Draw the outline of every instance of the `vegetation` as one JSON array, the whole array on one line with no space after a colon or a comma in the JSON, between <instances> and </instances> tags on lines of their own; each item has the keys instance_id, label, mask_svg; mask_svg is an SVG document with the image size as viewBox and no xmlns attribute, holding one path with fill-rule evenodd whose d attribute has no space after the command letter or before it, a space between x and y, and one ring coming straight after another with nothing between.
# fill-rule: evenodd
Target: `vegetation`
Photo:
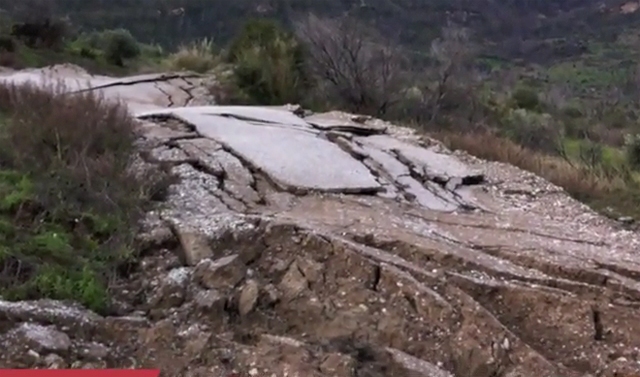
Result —
<instances>
[{"instance_id":1,"label":"vegetation","mask_svg":"<svg viewBox=\"0 0 640 377\"><path fill-rule=\"evenodd\" d=\"M287 32L274 21L256 19L246 23L236 38L231 42L226 60L232 65L233 78L235 85L242 91L249 102L270 105L275 105L285 103L298 103L304 100L305 91L309 89L311 84L304 65L305 52L299 42L292 34Z\"/></svg>"},{"instance_id":2,"label":"vegetation","mask_svg":"<svg viewBox=\"0 0 640 377\"><path fill-rule=\"evenodd\" d=\"M183 70L201 73L207 73L219 67L221 63L221 60L214 44L211 39L206 38L197 42L193 42L179 46L178 51L169 55L166 61L166 67L171 70L181 71Z\"/></svg>"},{"instance_id":3,"label":"vegetation","mask_svg":"<svg viewBox=\"0 0 640 377\"><path fill-rule=\"evenodd\" d=\"M164 54L162 48L157 46L141 44L126 30L120 29L97 31L86 33L73 33L70 24L62 20L52 20L45 18L30 22L20 23L9 23L10 27L0 31L0 66L18 69L29 67L39 67L54 64L71 63L83 66L93 73L102 73L116 75L121 75L147 68L159 66Z\"/></svg>"},{"instance_id":4,"label":"vegetation","mask_svg":"<svg viewBox=\"0 0 640 377\"><path fill-rule=\"evenodd\" d=\"M380 34L391 37L395 44L414 50L421 51L439 36L441 29L451 21L473 30L478 41L482 41L482 55L497 60L518 58L538 63L568 58L595 51L594 42L605 45L638 26L637 14L622 12L618 2L605 2L604 8L590 0L535 1L531 2L514 1L497 3L488 0L470 1L432 0L427 1L407 0L387 0L347 1L319 0L275 1L257 4L252 0L238 0L231 2L223 0L121 0L110 2L91 0L0 0L0 7L21 21L32 15L32 9L40 9L42 15L49 13L59 16L67 15L83 30L101 30L125 27L138 39L146 43L160 43L166 48L174 48L182 44L214 36L220 45L226 45L235 37L248 17L261 17L275 19L285 26L302 14L311 12L322 18L332 18L348 13L367 25L372 25Z\"/></svg>"},{"instance_id":5,"label":"vegetation","mask_svg":"<svg viewBox=\"0 0 640 377\"><path fill-rule=\"evenodd\" d=\"M108 103L90 92L70 96L61 94L63 87L39 89L29 86L12 86L2 85L0 90L0 226L0 294L6 299L30 299L42 297L76 300L97 311L107 310L109 300L109 285L129 262L135 261L136 251L133 241L138 220L150 203L160 197L169 182L167 176L159 171L136 172L131 166L134 156L135 122L121 105Z\"/></svg>"}]
</instances>

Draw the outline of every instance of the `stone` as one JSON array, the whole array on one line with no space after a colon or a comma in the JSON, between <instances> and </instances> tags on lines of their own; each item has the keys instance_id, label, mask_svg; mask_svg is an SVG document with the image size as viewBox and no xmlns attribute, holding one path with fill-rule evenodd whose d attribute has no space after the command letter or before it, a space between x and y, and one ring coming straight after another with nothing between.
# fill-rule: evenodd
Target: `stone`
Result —
<instances>
[{"instance_id":1,"label":"stone","mask_svg":"<svg viewBox=\"0 0 640 377\"><path fill-rule=\"evenodd\" d=\"M225 304L226 302L226 298L220 294L220 292L216 290L198 290L193 299L196 307L201 310L213 313L216 313L224 311Z\"/></svg>"},{"instance_id":2,"label":"stone","mask_svg":"<svg viewBox=\"0 0 640 377\"><path fill-rule=\"evenodd\" d=\"M232 255L215 260L207 259L202 260L195 268L193 275L194 280L207 289L230 289L235 287L245 276L247 271L247 267L240 259L238 255Z\"/></svg>"},{"instance_id":3,"label":"stone","mask_svg":"<svg viewBox=\"0 0 640 377\"><path fill-rule=\"evenodd\" d=\"M80 345L78 353L85 359L93 361L97 361L105 359L109 354L110 351L108 347L103 344L96 342L91 342Z\"/></svg>"},{"instance_id":4,"label":"stone","mask_svg":"<svg viewBox=\"0 0 640 377\"><path fill-rule=\"evenodd\" d=\"M107 317L105 320L104 326L100 329L101 335L113 340L120 339L124 341L129 341L131 335L148 328L151 325L150 320L142 316L134 315L129 316Z\"/></svg>"},{"instance_id":5,"label":"stone","mask_svg":"<svg viewBox=\"0 0 640 377\"><path fill-rule=\"evenodd\" d=\"M196 360L201 357L203 352L209 344L212 338L212 334L207 332L198 332L195 336L189 337L186 342L184 349L184 353L186 357L190 360Z\"/></svg>"},{"instance_id":6,"label":"stone","mask_svg":"<svg viewBox=\"0 0 640 377\"><path fill-rule=\"evenodd\" d=\"M241 316L245 316L251 312L255 308L258 301L259 293L259 286L257 282L253 279L247 281L242 288L239 298L238 307L239 312Z\"/></svg>"},{"instance_id":7,"label":"stone","mask_svg":"<svg viewBox=\"0 0 640 377\"><path fill-rule=\"evenodd\" d=\"M104 318L78 305L64 303L60 301L45 299L41 300L13 302L0 299L0 321L5 320L30 322L55 323L62 327L80 330L85 330L89 331L100 325Z\"/></svg>"},{"instance_id":8,"label":"stone","mask_svg":"<svg viewBox=\"0 0 640 377\"><path fill-rule=\"evenodd\" d=\"M322 272L324 268L323 264L316 262L309 258L296 257L296 263L298 267L304 276L306 280L312 283L316 282L321 279Z\"/></svg>"},{"instance_id":9,"label":"stone","mask_svg":"<svg viewBox=\"0 0 640 377\"><path fill-rule=\"evenodd\" d=\"M43 358L42 363L47 369L65 369L69 366L68 365L62 357L56 354L52 353L47 355Z\"/></svg>"},{"instance_id":10,"label":"stone","mask_svg":"<svg viewBox=\"0 0 640 377\"><path fill-rule=\"evenodd\" d=\"M179 228L174 230L178 235L181 246L181 259L185 265L194 266L202 260L213 256L213 252L209 244L209 240L203 233Z\"/></svg>"},{"instance_id":11,"label":"stone","mask_svg":"<svg viewBox=\"0 0 640 377\"><path fill-rule=\"evenodd\" d=\"M283 291L285 300L291 300L295 298L304 291L308 289L308 282L300 270L297 263L293 262L289 267L287 271L279 284L279 288Z\"/></svg>"},{"instance_id":12,"label":"stone","mask_svg":"<svg viewBox=\"0 0 640 377\"><path fill-rule=\"evenodd\" d=\"M139 244L139 247L143 250L148 250L161 247L161 246L172 242L175 238L175 236L169 227L164 225L160 225L149 230L136 236L136 239Z\"/></svg>"},{"instance_id":13,"label":"stone","mask_svg":"<svg viewBox=\"0 0 640 377\"><path fill-rule=\"evenodd\" d=\"M107 364L103 361L99 362L90 362L76 361L71 365L71 369L83 369L87 370L90 369L94 370L99 369L105 369Z\"/></svg>"},{"instance_id":14,"label":"stone","mask_svg":"<svg viewBox=\"0 0 640 377\"><path fill-rule=\"evenodd\" d=\"M281 294L276 286L272 284L265 284L261 289L259 300L262 305L269 307L273 306L279 302L282 295Z\"/></svg>"},{"instance_id":15,"label":"stone","mask_svg":"<svg viewBox=\"0 0 640 377\"><path fill-rule=\"evenodd\" d=\"M25 346L34 351L41 354L47 352L66 353L70 348L72 344L69 336L52 326L44 326L32 323L22 323L15 328L10 330L6 337L13 346Z\"/></svg>"},{"instance_id":16,"label":"stone","mask_svg":"<svg viewBox=\"0 0 640 377\"><path fill-rule=\"evenodd\" d=\"M175 337L177 333L177 328L176 324L172 323L172 320L166 318L154 323L151 327L141 332L141 340L146 344L161 344L171 342Z\"/></svg>"},{"instance_id":17,"label":"stone","mask_svg":"<svg viewBox=\"0 0 640 377\"><path fill-rule=\"evenodd\" d=\"M353 371L355 367L355 362L352 357L345 355L337 353L329 353L324 359L320 365L320 370L323 374L332 376L341 377L349 377L353 375Z\"/></svg>"},{"instance_id":18,"label":"stone","mask_svg":"<svg viewBox=\"0 0 640 377\"><path fill-rule=\"evenodd\" d=\"M189 282L191 274L191 269L186 267L181 267L172 270L158 281L159 282L148 303L150 308L159 309L165 309L180 306L185 300L187 286Z\"/></svg>"}]
</instances>

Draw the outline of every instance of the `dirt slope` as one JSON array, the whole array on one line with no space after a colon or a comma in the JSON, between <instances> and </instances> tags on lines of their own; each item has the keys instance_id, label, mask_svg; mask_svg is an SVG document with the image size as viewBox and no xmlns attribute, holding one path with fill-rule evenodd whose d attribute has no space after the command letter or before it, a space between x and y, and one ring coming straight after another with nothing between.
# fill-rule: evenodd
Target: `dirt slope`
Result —
<instances>
[{"instance_id":1,"label":"dirt slope","mask_svg":"<svg viewBox=\"0 0 640 377\"><path fill-rule=\"evenodd\" d=\"M527 376L640 376L640 283L640 258L636 252L640 237L569 198L560 188L516 168L448 151L435 141L423 139L404 128L338 113L296 115L296 107L272 108L209 106L199 77L183 74L129 78L124 81L90 77L72 66L44 69L62 78L75 90L96 90L127 101L147 135L139 142L145 163L170 163L180 178L164 208L149 214L143 239L149 245L139 269L119 291L120 316L103 318L71 304L48 301L13 303L0 301L0 341L8 351L0 355L0 366L159 367L165 376ZM33 80L41 76L40 70L2 76L6 80Z\"/></svg>"}]
</instances>

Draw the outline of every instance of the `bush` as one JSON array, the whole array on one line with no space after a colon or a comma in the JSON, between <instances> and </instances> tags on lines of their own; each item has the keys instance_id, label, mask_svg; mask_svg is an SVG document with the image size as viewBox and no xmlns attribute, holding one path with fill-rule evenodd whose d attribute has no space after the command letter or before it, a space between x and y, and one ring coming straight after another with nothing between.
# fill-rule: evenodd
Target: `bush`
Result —
<instances>
[{"instance_id":1,"label":"bush","mask_svg":"<svg viewBox=\"0 0 640 377\"><path fill-rule=\"evenodd\" d=\"M124 29L116 29L114 30L108 30L102 33L101 37L103 42L103 47L105 58L109 63L120 66L124 66L124 60L134 58L140 55L141 51L139 44L129 31Z\"/></svg>"},{"instance_id":2,"label":"bush","mask_svg":"<svg viewBox=\"0 0 640 377\"><path fill-rule=\"evenodd\" d=\"M12 37L8 36L0 36L0 52L5 52L12 53L16 51L16 43L14 39Z\"/></svg>"},{"instance_id":3,"label":"bush","mask_svg":"<svg viewBox=\"0 0 640 377\"><path fill-rule=\"evenodd\" d=\"M180 46L177 52L170 55L167 59L168 67L173 70L186 70L201 73L207 72L215 68L221 63L215 51L215 47L212 41L208 39L203 39L203 40L186 45Z\"/></svg>"},{"instance_id":4,"label":"bush","mask_svg":"<svg viewBox=\"0 0 640 377\"><path fill-rule=\"evenodd\" d=\"M44 47L42 48L56 49L62 46L69 29L69 25L64 20L52 20L49 18L44 18L33 22L16 23L12 25L11 31L11 35L24 41L27 46L35 48Z\"/></svg>"},{"instance_id":5,"label":"bush","mask_svg":"<svg viewBox=\"0 0 640 377\"><path fill-rule=\"evenodd\" d=\"M135 155L135 123L123 106L105 101L90 92L71 95L61 95L62 87L40 89L30 86L12 86L0 86L0 177L0 294L6 299L29 299L46 298L75 300L94 310L105 311L109 302L109 283L118 276L118 269L135 260L134 238L137 223L149 204L163 192L169 182L168 176L158 171L147 170L143 173L134 173L131 165Z\"/></svg>"},{"instance_id":6,"label":"bush","mask_svg":"<svg viewBox=\"0 0 640 377\"><path fill-rule=\"evenodd\" d=\"M630 134L625 137L625 151L626 159L629 165L635 170L640 170L640 134Z\"/></svg>"},{"instance_id":7,"label":"bush","mask_svg":"<svg viewBox=\"0 0 640 377\"><path fill-rule=\"evenodd\" d=\"M79 51L78 52L79 56L89 59L93 60L97 59L98 55L95 51L87 47L81 47Z\"/></svg>"},{"instance_id":8,"label":"bush","mask_svg":"<svg viewBox=\"0 0 640 377\"><path fill-rule=\"evenodd\" d=\"M162 46L161 46L157 44L140 44L139 42L140 51L140 55L151 58L160 58L165 56L165 52Z\"/></svg>"},{"instance_id":9,"label":"bush","mask_svg":"<svg viewBox=\"0 0 640 377\"><path fill-rule=\"evenodd\" d=\"M503 128L502 130L503 134L515 142L523 146L531 149L548 153L557 153L562 133L562 129L549 114L541 114L523 109L511 109L501 121Z\"/></svg>"},{"instance_id":10,"label":"bush","mask_svg":"<svg viewBox=\"0 0 640 377\"><path fill-rule=\"evenodd\" d=\"M254 20L247 23L239 35L232 43L229 49L228 60L234 67L233 72L236 85L255 103L265 105L275 105L299 102L303 99L304 92L309 86L309 79L305 72L303 48L293 36L279 27L275 22L267 20Z\"/></svg>"},{"instance_id":11,"label":"bush","mask_svg":"<svg viewBox=\"0 0 640 377\"><path fill-rule=\"evenodd\" d=\"M562 114L568 118L577 119L583 116L582 110L579 108L575 106L567 106L563 108L562 109Z\"/></svg>"},{"instance_id":12,"label":"bush","mask_svg":"<svg viewBox=\"0 0 640 377\"><path fill-rule=\"evenodd\" d=\"M529 110L538 110L541 104L538 94L534 90L524 88L520 88L515 90L511 97L514 105L517 108Z\"/></svg>"}]
</instances>

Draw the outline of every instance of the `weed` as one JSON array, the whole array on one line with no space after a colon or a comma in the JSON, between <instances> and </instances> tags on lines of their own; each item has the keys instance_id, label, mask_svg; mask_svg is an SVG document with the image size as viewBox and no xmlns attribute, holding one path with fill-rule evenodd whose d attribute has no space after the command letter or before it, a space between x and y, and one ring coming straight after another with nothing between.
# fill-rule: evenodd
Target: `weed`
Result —
<instances>
[{"instance_id":1,"label":"weed","mask_svg":"<svg viewBox=\"0 0 640 377\"><path fill-rule=\"evenodd\" d=\"M215 52L215 47L212 40L208 39L203 39L203 40L180 46L178 51L168 56L165 64L172 70L186 70L201 73L205 73L217 67L221 62L218 56Z\"/></svg>"},{"instance_id":2,"label":"weed","mask_svg":"<svg viewBox=\"0 0 640 377\"><path fill-rule=\"evenodd\" d=\"M51 298L76 300L94 310L103 311L109 306L109 282L118 277L118 267L124 263L129 264L136 256L133 243L138 221L152 201L171 182L161 171L148 171L144 176L134 173L131 165L135 156L136 124L122 105L105 101L91 92L68 95L62 85L40 89L32 86L1 85L0 91L0 143L0 294L7 299Z\"/></svg>"}]
</instances>

